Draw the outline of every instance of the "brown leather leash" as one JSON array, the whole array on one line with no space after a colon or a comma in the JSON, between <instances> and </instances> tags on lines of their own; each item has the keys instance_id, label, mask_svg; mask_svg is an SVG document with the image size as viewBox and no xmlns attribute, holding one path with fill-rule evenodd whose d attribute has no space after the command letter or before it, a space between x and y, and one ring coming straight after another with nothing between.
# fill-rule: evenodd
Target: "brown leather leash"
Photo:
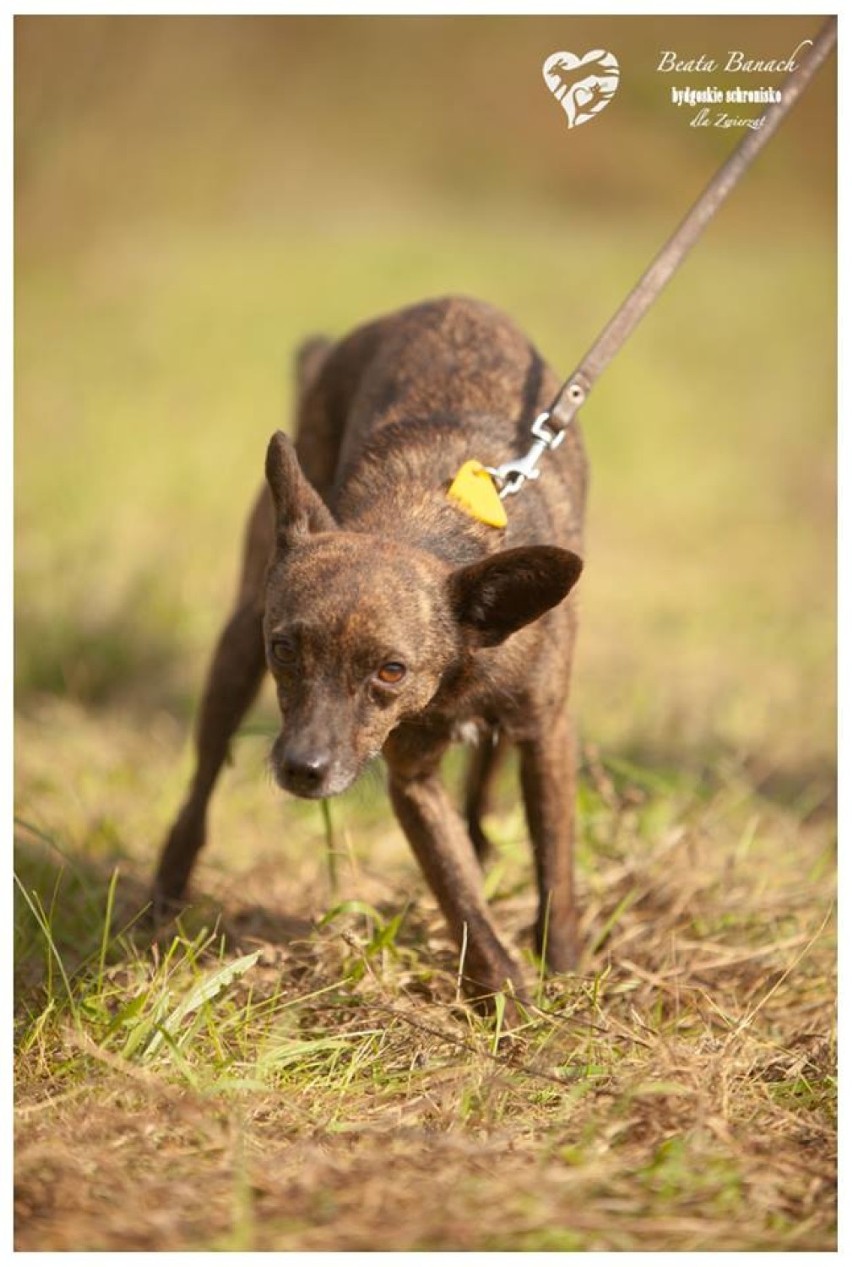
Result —
<instances>
[{"instance_id":1,"label":"brown leather leash","mask_svg":"<svg viewBox=\"0 0 852 1267\"><path fill-rule=\"evenodd\" d=\"M557 448L600 374L620 349L695 243L729 193L789 112L835 45L837 38L837 19L835 15L825 23L805 57L783 83L780 100L767 107L757 128L750 130L710 182L558 393L551 405L535 419L530 430L535 440L527 454L495 468L485 468L494 481L501 499L518 493L525 482L540 477L538 461L545 452Z\"/></svg>"}]
</instances>

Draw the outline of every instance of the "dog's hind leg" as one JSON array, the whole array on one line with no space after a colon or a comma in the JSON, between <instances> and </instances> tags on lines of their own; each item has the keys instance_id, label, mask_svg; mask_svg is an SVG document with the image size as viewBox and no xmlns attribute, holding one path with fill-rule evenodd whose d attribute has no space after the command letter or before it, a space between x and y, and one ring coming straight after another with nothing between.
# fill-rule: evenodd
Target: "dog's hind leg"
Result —
<instances>
[{"instance_id":1,"label":"dog's hind leg","mask_svg":"<svg viewBox=\"0 0 852 1267\"><path fill-rule=\"evenodd\" d=\"M466 777L464 808L468 830L480 863L484 863L494 847L482 828L482 819L488 811L490 796L498 769L509 744L499 730L494 729L485 734L472 750Z\"/></svg>"},{"instance_id":2,"label":"dog's hind leg","mask_svg":"<svg viewBox=\"0 0 852 1267\"><path fill-rule=\"evenodd\" d=\"M550 970L563 973L576 966L578 947L573 861L574 829L574 806L576 787L576 752L574 735L567 706L554 718L548 716L537 729L535 736L520 742L520 768L524 804L534 852L539 895L539 906L536 927L536 948Z\"/></svg>"},{"instance_id":3,"label":"dog's hind leg","mask_svg":"<svg viewBox=\"0 0 852 1267\"><path fill-rule=\"evenodd\" d=\"M255 506L248 528L242 577L237 603L219 638L207 676L196 733L197 764L189 792L163 848L153 890L154 916L161 919L183 899L195 858L205 842L207 807L218 776L229 753L230 741L258 691L265 668L263 632L263 582L273 534L273 513L268 493L265 489Z\"/></svg>"}]
</instances>

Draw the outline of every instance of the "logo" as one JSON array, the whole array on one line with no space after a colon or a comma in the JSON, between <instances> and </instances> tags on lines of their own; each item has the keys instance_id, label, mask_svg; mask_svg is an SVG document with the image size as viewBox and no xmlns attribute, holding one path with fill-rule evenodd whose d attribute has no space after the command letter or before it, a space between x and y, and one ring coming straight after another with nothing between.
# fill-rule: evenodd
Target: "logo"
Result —
<instances>
[{"instance_id":1,"label":"logo","mask_svg":"<svg viewBox=\"0 0 852 1267\"><path fill-rule=\"evenodd\" d=\"M599 49L588 52L580 58L570 52L562 51L551 54L543 64L543 76L548 89L566 114L569 127L578 126L592 119L603 110L615 94L619 81L619 63L612 53Z\"/></svg>"}]
</instances>

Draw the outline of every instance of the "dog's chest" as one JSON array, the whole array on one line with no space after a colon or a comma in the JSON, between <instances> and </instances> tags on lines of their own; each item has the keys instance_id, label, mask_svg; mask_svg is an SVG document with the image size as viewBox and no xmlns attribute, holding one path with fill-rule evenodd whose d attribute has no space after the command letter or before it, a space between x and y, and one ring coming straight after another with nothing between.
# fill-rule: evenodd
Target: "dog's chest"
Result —
<instances>
[{"instance_id":1,"label":"dog's chest","mask_svg":"<svg viewBox=\"0 0 852 1267\"><path fill-rule=\"evenodd\" d=\"M453 743L461 743L475 747L490 737L491 729L484 721L471 719L458 720L452 725L451 738Z\"/></svg>"}]
</instances>

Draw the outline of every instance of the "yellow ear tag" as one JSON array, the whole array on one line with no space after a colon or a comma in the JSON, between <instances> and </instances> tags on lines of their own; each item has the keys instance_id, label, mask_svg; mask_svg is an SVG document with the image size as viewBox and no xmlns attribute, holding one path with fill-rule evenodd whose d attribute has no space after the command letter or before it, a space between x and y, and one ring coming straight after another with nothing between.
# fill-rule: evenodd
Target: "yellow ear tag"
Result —
<instances>
[{"instance_id":1,"label":"yellow ear tag","mask_svg":"<svg viewBox=\"0 0 852 1267\"><path fill-rule=\"evenodd\" d=\"M507 526L507 516L491 476L483 465L475 460L469 460L462 465L447 492L447 496L457 502L469 515L490 526L501 528Z\"/></svg>"}]
</instances>

